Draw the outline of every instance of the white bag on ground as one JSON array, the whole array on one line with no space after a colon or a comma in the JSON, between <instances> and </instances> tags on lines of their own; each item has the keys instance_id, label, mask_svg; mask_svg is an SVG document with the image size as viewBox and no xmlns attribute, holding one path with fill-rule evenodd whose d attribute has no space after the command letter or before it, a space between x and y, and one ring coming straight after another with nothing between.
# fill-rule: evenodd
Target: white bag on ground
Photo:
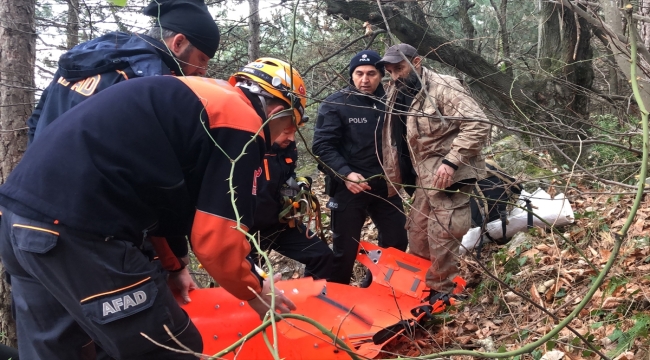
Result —
<instances>
[{"instance_id":1,"label":"white bag on ground","mask_svg":"<svg viewBox=\"0 0 650 360\"><path fill-rule=\"evenodd\" d=\"M525 209L525 202L523 199L527 198L531 200L533 211L536 216L533 216L533 225L537 227L545 228L549 227L537 217L541 217L553 226L560 226L569 224L575 222L574 214L569 201L565 199L564 194L557 194L553 200L543 189L539 188L531 194L523 190L519 197L518 206L513 209L507 216L508 221L506 229L506 237L510 238L518 232L527 230L528 220L528 213ZM464 235L460 249L461 256L478 245L481 234L481 228L477 227L471 229ZM496 220L487 224L485 231L494 239L501 239L503 236L502 224L501 220Z\"/></svg>"}]
</instances>

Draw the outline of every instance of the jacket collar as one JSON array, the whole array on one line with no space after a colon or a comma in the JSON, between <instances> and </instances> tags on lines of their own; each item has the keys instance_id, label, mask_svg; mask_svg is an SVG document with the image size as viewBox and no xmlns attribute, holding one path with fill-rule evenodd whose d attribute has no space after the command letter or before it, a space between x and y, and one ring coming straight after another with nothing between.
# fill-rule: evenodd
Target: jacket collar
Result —
<instances>
[{"instance_id":1,"label":"jacket collar","mask_svg":"<svg viewBox=\"0 0 650 360\"><path fill-rule=\"evenodd\" d=\"M135 34L151 45L155 48L157 53L160 55L163 62L170 70L173 75L178 76L183 75L180 66L180 64L176 57L174 56L163 42L156 40L146 35Z\"/></svg>"},{"instance_id":2,"label":"jacket collar","mask_svg":"<svg viewBox=\"0 0 650 360\"><path fill-rule=\"evenodd\" d=\"M296 145L295 141L288 144L290 145L285 148L281 148L278 144L274 142L268 152L269 154L273 154L277 155L282 154L296 147Z\"/></svg>"},{"instance_id":3,"label":"jacket collar","mask_svg":"<svg viewBox=\"0 0 650 360\"><path fill-rule=\"evenodd\" d=\"M380 84L372 95L367 94L360 91L353 85L349 85L341 91L350 95L357 96L361 98L366 99L366 101L375 101L380 99L384 97L386 93L382 84Z\"/></svg>"},{"instance_id":4,"label":"jacket collar","mask_svg":"<svg viewBox=\"0 0 650 360\"><path fill-rule=\"evenodd\" d=\"M265 148L269 149L272 147L274 139L270 139L271 135L269 125L266 123L267 117L263 106L260 97L256 94L251 93L247 88L243 87L234 87L242 92L251 103L255 111L262 121L263 127L263 131L265 142Z\"/></svg>"},{"instance_id":5,"label":"jacket collar","mask_svg":"<svg viewBox=\"0 0 650 360\"><path fill-rule=\"evenodd\" d=\"M422 72L420 76L420 77L422 81L422 85L419 91L414 97L414 98L413 102L418 101L423 101L426 96L427 93L425 89L428 89L431 81L431 77L432 73L428 68L422 67Z\"/></svg>"},{"instance_id":6,"label":"jacket collar","mask_svg":"<svg viewBox=\"0 0 650 360\"><path fill-rule=\"evenodd\" d=\"M61 56L58 69L60 74L69 81L76 81L84 78L111 71L122 69L129 66L137 76L169 75L171 70L177 75L181 73L176 62L163 43L145 35L116 32L112 32L95 39L79 44Z\"/></svg>"}]
</instances>

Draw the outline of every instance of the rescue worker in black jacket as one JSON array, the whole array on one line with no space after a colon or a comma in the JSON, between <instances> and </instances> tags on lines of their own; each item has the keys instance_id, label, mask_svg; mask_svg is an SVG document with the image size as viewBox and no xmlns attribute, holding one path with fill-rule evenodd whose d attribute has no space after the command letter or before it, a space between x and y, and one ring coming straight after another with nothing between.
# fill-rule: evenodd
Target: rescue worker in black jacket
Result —
<instances>
[{"instance_id":1,"label":"rescue worker in black jacket","mask_svg":"<svg viewBox=\"0 0 650 360\"><path fill-rule=\"evenodd\" d=\"M58 69L53 80L43 93L32 115L28 120L28 146L41 135L48 126L63 113L87 99L113 85L131 79L149 76L170 75L205 75L208 62L217 51L220 39L219 29L203 0L157 0L152 2L143 10L144 14L155 18L156 22L147 35L112 32L98 38L79 44L61 56ZM179 291L185 302L190 302L189 292L197 287L187 270L176 271L189 262L187 241L184 235L165 244L163 238L154 238L153 247L170 246L175 256L164 263L170 274L170 285Z\"/></svg>"},{"instance_id":2,"label":"rescue worker in black jacket","mask_svg":"<svg viewBox=\"0 0 650 360\"><path fill-rule=\"evenodd\" d=\"M383 67L375 64L382 58L375 52L368 49L356 54L350 61L351 85L329 96L320 106L313 141L313 151L326 165L327 182L326 191L330 197L327 207L331 210L333 238L334 264L329 281L348 284L351 279L354 263L358 250L362 228L367 216L371 217L379 232L378 239L379 246L396 248L405 252L408 242L405 227L405 218L402 201L399 196L388 197L388 185L382 174L381 158L382 150L381 137L384 118L384 90L380 83L384 73ZM368 273L363 285L369 285Z\"/></svg>"},{"instance_id":3,"label":"rescue worker in black jacket","mask_svg":"<svg viewBox=\"0 0 650 360\"><path fill-rule=\"evenodd\" d=\"M143 10L144 14L155 18L156 22L147 35L112 32L95 39L79 44L60 57L58 68L50 85L44 90L32 115L27 121L28 127L28 146L42 133L43 129L66 111L93 95L117 83L130 79L147 76L172 75L201 76L205 75L208 62L215 55L220 39L219 29L202 0L155 0Z\"/></svg>"},{"instance_id":4,"label":"rescue worker in black jacket","mask_svg":"<svg viewBox=\"0 0 650 360\"><path fill-rule=\"evenodd\" d=\"M254 267L246 234L253 222L256 188L266 144L293 122L301 123L306 102L305 86L299 74L284 61L264 57L240 69L228 82L196 77L157 76L135 79L112 86L69 110L42 134L47 141L36 140L0 189L0 254L4 267L12 276L12 296L16 307L19 356L25 359L75 360L93 357L94 342L113 359L195 359L194 355L170 351L144 338L141 333L166 346L177 347L164 329L165 324L178 341L197 352L202 352L201 335L174 298L158 262L153 262L141 251L151 235L173 237L190 233L194 253L207 271L224 289L250 305L262 318L275 295L276 311L287 312L296 307L282 294L271 295L269 280L263 280ZM157 253L163 259L174 256L169 249Z\"/></svg>"},{"instance_id":5,"label":"rescue worker in black jacket","mask_svg":"<svg viewBox=\"0 0 650 360\"><path fill-rule=\"evenodd\" d=\"M291 221L282 220L278 217L284 209L284 197L293 197L302 189L309 190L311 183L304 178L296 179L295 169L298 155L295 140L296 127L292 125L284 130L264 156L262 173L258 179L258 188L257 203L254 220L254 226L251 232L257 240L258 230L260 247L263 251L274 250L287 257L306 265L304 276L310 276L316 279L327 279L330 275L333 254L328 245L312 232L307 230L304 224L297 220ZM256 255L254 247L252 255Z\"/></svg>"}]
</instances>

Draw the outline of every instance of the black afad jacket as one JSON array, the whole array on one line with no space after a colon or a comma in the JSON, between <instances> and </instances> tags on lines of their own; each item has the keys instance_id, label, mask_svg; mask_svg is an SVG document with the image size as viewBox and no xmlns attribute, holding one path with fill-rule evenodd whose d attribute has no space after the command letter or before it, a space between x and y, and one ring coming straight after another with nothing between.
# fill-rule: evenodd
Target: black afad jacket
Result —
<instances>
[{"instance_id":1,"label":"black afad jacket","mask_svg":"<svg viewBox=\"0 0 650 360\"><path fill-rule=\"evenodd\" d=\"M50 85L44 90L34 111L27 121L28 127L28 142L30 146L35 137L40 136L44 129L66 111L92 96L109 87L120 82L139 77L165 75L180 75L181 71L176 60L166 50L166 46L161 42L145 35L116 32L112 32L95 39L79 44L61 56L58 68Z\"/></svg>"},{"instance_id":2,"label":"black afad jacket","mask_svg":"<svg viewBox=\"0 0 650 360\"><path fill-rule=\"evenodd\" d=\"M255 202L256 183L265 147L263 136L255 136L262 124L262 120L246 96L238 89L224 81L193 77L155 76L134 79L114 85L76 106L61 116L56 125L47 127L40 138L29 147L22 160L0 188L0 205L20 215L90 233L139 243L147 235L171 236L191 233L192 248L200 262L221 286L240 299L248 300L254 297L249 288L261 292L261 282L247 256L251 249L244 233L252 225ZM235 208L241 218L239 231Z\"/></svg>"},{"instance_id":3,"label":"black afad jacket","mask_svg":"<svg viewBox=\"0 0 650 360\"><path fill-rule=\"evenodd\" d=\"M343 89L329 96L320 106L313 141L313 152L328 166L337 173L345 176L351 172L356 172L366 177L383 173L380 162L382 152L381 137L384 118L385 105L383 101L384 91L380 84L373 95L362 94L352 86Z\"/></svg>"}]
</instances>

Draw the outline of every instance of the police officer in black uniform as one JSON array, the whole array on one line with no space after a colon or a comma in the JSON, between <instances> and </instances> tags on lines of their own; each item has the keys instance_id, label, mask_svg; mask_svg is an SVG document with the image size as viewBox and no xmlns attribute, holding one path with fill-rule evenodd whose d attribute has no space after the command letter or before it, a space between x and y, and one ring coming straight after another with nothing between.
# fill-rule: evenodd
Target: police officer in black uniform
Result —
<instances>
[{"instance_id":1,"label":"police officer in black uniform","mask_svg":"<svg viewBox=\"0 0 650 360\"><path fill-rule=\"evenodd\" d=\"M362 227L368 214L379 230L378 244L383 247L392 247L405 251L408 245L402 201L399 196L388 197L387 182L380 176L383 172L381 165L382 145L381 141L385 106L384 99L385 93L380 81L384 74L383 66L375 64L380 60L379 54L370 50L365 50L356 54L350 61L350 81L351 85L329 96L320 106L314 135L313 150L326 165L326 191L330 197L327 207L332 211L332 220L334 261L332 274L328 281L347 284L350 280L359 244ZM348 179L344 182L341 177Z\"/></svg>"},{"instance_id":2,"label":"police officer in black uniform","mask_svg":"<svg viewBox=\"0 0 650 360\"><path fill-rule=\"evenodd\" d=\"M259 230L260 247L263 251L274 250L281 254L306 265L304 276L310 276L316 279L326 279L330 276L333 254L331 249L316 234L307 230L304 224L296 220L280 219L280 215L285 209L285 197L290 198L296 195L302 189L309 191L310 181L297 180L295 172L297 157L295 138L296 127L292 125L284 130L264 156L262 171L256 182L258 187L254 220L254 227L249 231L256 236ZM256 256L256 249L252 246L252 255Z\"/></svg>"}]
</instances>

